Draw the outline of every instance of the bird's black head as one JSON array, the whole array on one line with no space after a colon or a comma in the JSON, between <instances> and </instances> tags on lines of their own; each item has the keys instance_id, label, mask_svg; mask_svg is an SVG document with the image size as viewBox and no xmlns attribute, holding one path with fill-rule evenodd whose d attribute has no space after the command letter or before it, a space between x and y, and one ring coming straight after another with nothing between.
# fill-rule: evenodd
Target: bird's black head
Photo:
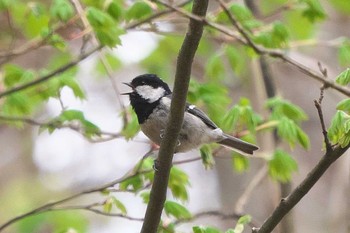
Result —
<instances>
[{"instance_id":1,"label":"bird's black head","mask_svg":"<svg viewBox=\"0 0 350 233\"><path fill-rule=\"evenodd\" d=\"M164 96L167 95L171 94L171 91L168 85L163 81L156 75L152 74L144 74L134 78L131 83L124 83L133 89L133 91L129 93L125 93L130 96L130 100L132 98L141 98L147 102L150 103L157 101Z\"/></svg>"},{"instance_id":2,"label":"bird's black head","mask_svg":"<svg viewBox=\"0 0 350 233\"><path fill-rule=\"evenodd\" d=\"M171 91L168 85L160 79L157 75L151 74L144 74L134 78L131 83L123 83L132 88L133 91L125 94L129 96L131 104L135 111L138 117L139 123L142 124L152 112L159 103L160 99L165 96L171 94Z\"/></svg>"}]
</instances>

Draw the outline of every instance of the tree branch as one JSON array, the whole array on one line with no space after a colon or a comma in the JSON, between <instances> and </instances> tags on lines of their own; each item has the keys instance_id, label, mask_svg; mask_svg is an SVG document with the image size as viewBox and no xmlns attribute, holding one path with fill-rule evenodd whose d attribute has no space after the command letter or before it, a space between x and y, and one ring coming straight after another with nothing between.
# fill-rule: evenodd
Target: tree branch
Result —
<instances>
[{"instance_id":1,"label":"tree branch","mask_svg":"<svg viewBox=\"0 0 350 233\"><path fill-rule=\"evenodd\" d=\"M132 217L124 214L118 213L111 213L102 211L93 207L89 205L85 206L69 206L53 208L46 210L49 211L55 211L74 210L83 210L95 213L95 214L112 217L117 217L126 219L132 221L141 221L145 220L142 218Z\"/></svg>"},{"instance_id":2,"label":"tree branch","mask_svg":"<svg viewBox=\"0 0 350 233\"><path fill-rule=\"evenodd\" d=\"M169 120L165 131L165 135L161 143L158 159L159 161L156 173L155 171L154 183L151 190L149 203L145 215L145 219L140 233L156 233L157 231L166 196L168 182L174 151L179 133L183 122L186 99L191 72L191 68L195 53L202 35L204 24L200 22L191 19L189 23L189 27L178 56L175 79L174 89ZM192 14L202 17L206 15L208 4L208 0L195 0L192 9Z\"/></svg>"},{"instance_id":3,"label":"tree branch","mask_svg":"<svg viewBox=\"0 0 350 233\"><path fill-rule=\"evenodd\" d=\"M59 68L44 76L42 76L35 80L31 82L20 85L2 92L0 92L0 99L6 96L33 86L46 81L63 72L75 66L81 61L85 59L91 55L95 52L103 48L105 46L99 45L93 49L74 60ZM45 44L47 39L40 38L36 38L21 47L20 51L13 51L5 53L0 53L0 57L7 57L11 59L17 56L22 55L34 49L36 49ZM136 22L130 24L125 26L125 30L129 30L137 27L145 23L149 23L154 19L162 16L165 14L175 11L174 9L169 9L160 11L159 11L148 17L140 21ZM191 1L186 1L176 6L180 7L186 5ZM76 20L78 16L74 16L69 22Z\"/></svg>"},{"instance_id":4,"label":"tree branch","mask_svg":"<svg viewBox=\"0 0 350 233\"><path fill-rule=\"evenodd\" d=\"M234 31L230 30L223 26L209 21L205 18L196 16L181 9L177 7L172 6L165 2L158 0L154 0L157 2L169 8L174 10L185 17L201 22L206 25L228 36L233 38L238 41L242 44L247 45L252 47L257 54L262 55L266 54L271 57L278 58L283 61L295 67L303 73L312 78L324 84L333 89L334 89L347 96L350 97L350 89L346 87L340 85L329 79L325 79L322 75L310 68L306 66L287 56L283 51L275 49L270 49L262 47L254 43L250 38L243 28L237 29L238 31L242 31L245 33L241 35ZM229 18L235 22L234 26L235 25L240 25L235 19L229 11L224 11L230 14Z\"/></svg>"},{"instance_id":5,"label":"tree branch","mask_svg":"<svg viewBox=\"0 0 350 233\"><path fill-rule=\"evenodd\" d=\"M211 211L206 211L202 212L192 215L192 217L188 219L179 219L171 223L175 224L173 225L178 225L190 222L198 219L204 217L209 216L213 216L219 218L223 220L229 220L233 219L237 220L244 215L240 214L241 213L231 213L227 214L220 211L214 210ZM251 222L247 224L251 227L253 227L257 226L257 223L253 222Z\"/></svg>"},{"instance_id":6,"label":"tree branch","mask_svg":"<svg viewBox=\"0 0 350 233\"><path fill-rule=\"evenodd\" d=\"M104 46L99 46L92 49L86 53L82 55L68 63L55 70L50 73L32 81L15 87L7 90L0 93L0 98L2 98L6 96L14 93L31 87L46 81L52 78L61 73L66 71L75 66L80 62L87 58L88 57L92 54L101 49Z\"/></svg>"},{"instance_id":7,"label":"tree branch","mask_svg":"<svg viewBox=\"0 0 350 233\"><path fill-rule=\"evenodd\" d=\"M67 197L60 200L48 203L41 206L37 208L20 215L17 216L5 222L4 224L0 225L0 232L9 226L27 217L35 215L53 210L53 208L63 203L65 203L72 200L87 194L95 193L96 192L100 192L106 189L124 181L132 178L141 174L152 172L152 170L148 170L142 171L141 172L139 168L142 166L139 166L136 170L133 168L122 177L111 182L105 184L99 187L94 188L83 191L80 192ZM142 159L141 162L139 163L142 163Z\"/></svg>"},{"instance_id":8,"label":"tree branch","mask_svg":"<svg viewBox=\"0 0 350 233\"><path fill-rule=\"evenodd\" d=\"M90 132L88 133L95 134L96 134L96 138L88 136L85 131L80 125L75 123L76 122L65 123L59 124L54 121L42 122L30 118L13 116L8 116L0 115L0 123L1 121L10 122L19 122L34 126L45 127L53 127L57 129L64 129L64 128L73 130L85 137L84 138L93 143L103 142L122 137L122 133L116 133L98 130L94 132Z\"/></svg>"},{"instance_id":9,"label":"tree branch","mask_svg":"<svg viewBox=\"0 0 350 233\"><path fill-rule=\"evenodd\" d=\"M328 151L325 154L314 168L310 172L304 180L293 190L291 194L281 200L280 204L276 208L272 214L266 220L260 228L253 228L252 231L254 233L270 233L290 210L305 196L316 183L323 175L332 164L339 158L349 149L350 145L344 148L337 146L334 150Z\"/></svg>"}]
</instances>

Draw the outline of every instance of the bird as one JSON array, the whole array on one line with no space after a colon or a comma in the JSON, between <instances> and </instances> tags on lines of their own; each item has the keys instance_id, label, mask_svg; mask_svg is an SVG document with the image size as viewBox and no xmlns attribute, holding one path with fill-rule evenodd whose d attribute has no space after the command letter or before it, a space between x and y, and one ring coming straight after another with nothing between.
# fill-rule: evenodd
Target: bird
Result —
<instances>
[{"instance_id":1,"label":"bird","mask_svg":"<svg viewBox=\"0 0 350 233\"><path fill-rule=\"evenodd\" d=\"M165 130L170 113L170 109L172 97L172 92L167 84L155 74L142 74L132 79L131 83L123 83L131 88L132 92L123 93L123 95L128 95L133 109L137 116L138 122L143 133L152 141L159 146L164 135ZM194 105L186 103L183 123L178 138L178 142L175 148L175 153L183 153L197 148L204 144L217 143L229 148L243 155L252 155L255 150L260 149L257 146L225 133L202 111Z\"/></svg>"}]
</instances>

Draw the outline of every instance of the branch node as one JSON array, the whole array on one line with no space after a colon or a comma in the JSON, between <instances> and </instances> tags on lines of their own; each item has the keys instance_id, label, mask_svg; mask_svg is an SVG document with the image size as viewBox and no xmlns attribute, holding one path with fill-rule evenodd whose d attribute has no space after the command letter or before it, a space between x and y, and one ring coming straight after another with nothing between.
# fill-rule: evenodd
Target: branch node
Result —
<instances>
[{"instance_id":1,"label":"branch node","mask_svg":"<svg viewBox=\"0 0 350 233\"><path fill-rule=\"evenodd\" d=\"M328 78L328 73L327 68L323 67L322 63L319 61L317 62L318 66L318 67L321 73L324 77L324 78Z\"/></svg>"},{"instance_id":2,"label":"branch node","mask_svg":"<svg viewBox=\"0 0 350 233\"><path fill-rule=\"evenodd\" d=\"M281 204L285 204L287 202L287 198L281 198Z\"/></svg>"}]
</instances>

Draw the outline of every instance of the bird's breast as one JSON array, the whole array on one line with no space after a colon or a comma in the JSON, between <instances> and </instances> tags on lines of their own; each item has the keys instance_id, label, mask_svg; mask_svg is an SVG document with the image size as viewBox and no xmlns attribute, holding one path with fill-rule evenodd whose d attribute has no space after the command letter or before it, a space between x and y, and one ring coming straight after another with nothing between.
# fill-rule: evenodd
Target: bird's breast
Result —
<instances>
[{"instance_id":1,"label":"bird's breast","mask_svg":"<svg viewBox=\"0 0 350 233\"><path fill-rule=\"evenodd\" d=\"M197 148L201 145L205 143L209 143L216 142L222 140L222 132L220 128L214 129L210 128L201 120L197 117L191 114L186 112L184 116L184 120L178 139L177 145L175 149L176 152L185 152ZM164 135L167 122L170 110L163 106L155 109L145 122L140 125L143 133L155 143L160 145L162 139Z\"/></svg>"}]
</instances>

